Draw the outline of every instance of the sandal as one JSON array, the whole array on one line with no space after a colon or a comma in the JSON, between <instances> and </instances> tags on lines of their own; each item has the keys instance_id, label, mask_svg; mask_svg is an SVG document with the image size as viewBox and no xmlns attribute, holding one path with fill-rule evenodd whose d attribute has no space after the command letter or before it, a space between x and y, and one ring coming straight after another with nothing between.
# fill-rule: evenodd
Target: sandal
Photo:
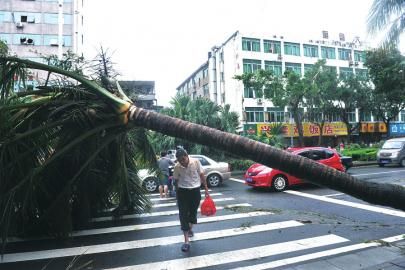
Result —
<instances>
[{"instance_id":1,"label":"sandal","mask_svg":"<svg viewBox=\"0 0 405 270\"><path fill-rule=\"evenodd\" d=\"M188 236L191 237L195 236L194 235L193 231L191 230L188 231Z\"/></svg>"},{"instance_id":2,"label":"sandal","mask_svg":"<svg viewBox=\"0 0 405 270\"><path fill-rule=\"evenodd\" d=\"M182 245L181 250L184 252L188 252L190 248L190 244L185 243L185 244Z\"/></svg>"}]
</instances>

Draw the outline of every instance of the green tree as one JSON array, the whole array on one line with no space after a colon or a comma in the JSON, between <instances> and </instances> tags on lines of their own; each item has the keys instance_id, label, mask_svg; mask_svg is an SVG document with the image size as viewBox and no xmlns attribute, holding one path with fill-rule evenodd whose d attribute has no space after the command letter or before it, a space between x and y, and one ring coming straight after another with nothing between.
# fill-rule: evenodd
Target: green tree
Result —
<instances>
[{"instance_id":1,"label":"green tree","mask_svg":"<svg viewBox=\"0 0 405 270\"><path fill-rule=\"evenodd\" d=\"M388 126L391 121L396 118L401 110L405 109L405 57L396 49L389 48L389 49L380 48L378 49L367 52L365 65L368 67L370 78L374 85L372 96L373 106L372 106L374 115ZM388 129L388 136L390 135Z\"/></svg>"},{"instance_id":2,"label":"green tree","mask_svg":"<svg viewBox=\"0 0 405 270\"><path fill-rule=\"evenodd\" d=\"M385 31L385 37L383 42L383 46L386 47L393 45L397 46L399 44L399 40L405 29L405 0L374 0L368 15L368 20L367 27L369 33L374 34L381 31Z\"/></svg>"},{"instance_id":3,"label":"green tree","mask_svg":"<svg viewBox=\"0 0 405 270\"><path fill-rule=\"evenodd\" d=\"M306 89L308 89L305 96L305 105L307 109L306 117L308 121L318 126L320 134L318 142L318 145L322 145L323 129L326 121L331 121L333 116L336 112L334 104L334 99L333 97L336 92L338 84L336 73L325 66L326 62L325 60L319 60L310 71L306 73L304 78L303 83L307 84Z\"/></svg>"},{"instance_id":4,"label":"green tree","mask_svg":"<svg viewBox=\"0 0 405 270\"><path fill-rule=\"evenodd\" d=\"M346 193L367 201L405 210L405 188L401 186L362 181L344 173L310 160L243 137L136 107L131 101L122 99L82 76L54 67L39 63L21 59L0 57L0 67L5 74L10 74L8 67L21 67L34 68L58 73L80 82L80 86L67 89L57 89L47 95L36 96L29 95L17 98L11 94L1 99L0 112L6 123L2 122L0 136L0 218L0 230L5 240L9 232L10 224L19 225L16 221L24 221L25 229L33 227L26 219L37 219L34 225L43 220L50 220L45 224L56 233L76 198L71 196L77 190L74 185L87 185L92 193L96 193L95 188L101 188L97 194L120 195L128 196L141 190L136 180L136 171L129 173L128 167L135 163L134 154L145 157L148 152L145 148L142 140L132 140L133 147L140 147L139 151L126 151L127 142L125 139L127 132L139 130L140 135L134 133L134 138L145 137L143 128L203 145L207 145L281 170L314 183ZM1 80L0 88L3 93L5 86L13 84L13 76ZM142 210L147 200L138 202L138 210ZM96 182L88 182L89 177ZM99 180L106 184L98 184ZM111 188L118 185L116 190Z\"/></svg>"}]
</instances>

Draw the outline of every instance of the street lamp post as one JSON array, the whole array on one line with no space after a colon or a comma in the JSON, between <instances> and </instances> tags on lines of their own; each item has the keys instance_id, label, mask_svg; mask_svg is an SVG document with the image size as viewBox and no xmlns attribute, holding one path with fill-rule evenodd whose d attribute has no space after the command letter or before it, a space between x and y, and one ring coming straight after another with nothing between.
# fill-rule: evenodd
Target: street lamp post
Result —
<instances>
[{"instance_id":1,"label":"street lamp post","mask_svg":"<svg viewBox=\"0 0 405 270\"><path fill-rule=\"evenodd\" d=\"M58 0L58 59L60 60L62 59L63 51L63 47L62 49L63 43L63 21L64 23L63 16L63 0Z\"/></svg>"}]
</instances>

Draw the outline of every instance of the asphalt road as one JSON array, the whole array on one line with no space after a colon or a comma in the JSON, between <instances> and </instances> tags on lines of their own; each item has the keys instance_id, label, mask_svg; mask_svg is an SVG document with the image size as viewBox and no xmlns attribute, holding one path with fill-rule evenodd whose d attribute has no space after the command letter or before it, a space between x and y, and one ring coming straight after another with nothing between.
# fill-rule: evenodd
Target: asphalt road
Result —
<instances>
[{"instance_id":1,"label":"asphalt road","mask_svg":"<svg viewBox=\"0 0 405 270\"><path fill-rule=\"evenodd\" d=\"M150 196L154 204L152 214L126 216L119 220L112 220L108 215L95 218L88 229L75 232L70 240L58 241L49 239L25 240L14 242L8 246L0 264L0 269L68 269L69 264L73 265L72 269L99 269L184 269L191 268L214 269L255 269L278 268L305 269L297 267L308 262L317 263L327 258L334 265L332 269L364 269L349 267L353 264L347 259L342 259L340 250L345 249L345 254L354 254L361 247L375 244L382 239L402 239L405 232L405 212L369 204L336 191L311 185L296 187L281 193L268 190L255 190L241 183L241 177L235 177L222 186L211 191L212 198L216 200L218 211L214 217L199 217L199 223L195 228L195 233L189 254L181 252L182 237L178 224L177 208L173 199L161 200L154 194ZM405 168L397 168L362 167L349 169L349 173L365 181L381 181L405 185ZM308 266L307 269L329 269L324 266L320 267Z\"/></svg>"}]
</instances>

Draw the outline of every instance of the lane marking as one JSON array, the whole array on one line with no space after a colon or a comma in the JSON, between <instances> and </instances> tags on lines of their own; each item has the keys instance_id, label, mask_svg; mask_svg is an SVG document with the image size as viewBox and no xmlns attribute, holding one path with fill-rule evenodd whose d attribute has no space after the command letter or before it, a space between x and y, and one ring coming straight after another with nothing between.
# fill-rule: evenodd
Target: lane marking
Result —
<instances>
[{"instance_id":1,"label":"lane marking","mask_svg":"<svg viewBox=\"0 0 405 270\"><path fill-rule=\"evenodd\" d=\"M381 172L374 173L360 174L354 174L352 175L353 177L362 176L374 175L385 174L400 172L405 172L405 170L395 170L397 171Z\"/></svg>"},{"instance_id":2,"label":"lane marking","mask_svg":"<svg viewBox=\"0 0 405 270\"><path fill-rule=\"evenodd\" d=\"M119 218L115 218L110 216L104 217L100 217L91 219L92 222L99 222L104 221L119 220L136 218L151 217L161 216L176 215L178 214L178 210L171 210L167 211L164 211L149 213L138 214L134 214L124 215ZM233 204L222 206L218 206L216 207L217 211L222 210L227 208L240 207L251 207L252 205L248 203L242 203L238 204ZM200 209L198 209L198 212L200 212Z\"/></svg>"},{"instance_id":3,"label":"lane marking","mask_svg":"<svg viewBox=\"0 0 405 270\"><path fill-rule=\"evenodd\" d=\"M142 270L146 269L151 270L170 269L191 269L207 267L249 260L258 259L265 257L304 250L319 247L346 242L350 240L332 234L323 236L308 238L286 242L237 250L212 254L198 256L159 262L136 265L123 267L106 269L107 270Z\"/></svg>"},{"instance_id":4,"label":"lane marking","mask_svg":"<svg viewBox=\"0 0 405 270\"><path fill-rule=\"evenodd\" d=\"M176 197L170 197L168 198L153 198L149 200L151 201L165 201L176 200ZM221 193L213 193L211 194L210 192L210 196L219 196L224 194Z\"/></svg>"},{"instance_id":5,"label":"lane marking","mask_svg":"<svg viewBox=\"0 0 405 270\"><path fill-rule=\"evenodd\" d=\"M244 184L245 182L246 181L234 178L230 178L229 180L237 182L242 183Z\"/></svg>"},{"instance_id":6,"label":"lane marking","mask_svg":"<svg viewBox=\"0 0 405 270\"><path fill-rule=\"evenodd\" d=\"M306 193L290 190L286 190L288 191L283 191L286 193L303 197L305 197L313 199L331 203L342 205L369 211L400 217L405 217L405 212L401 211L394 210L368 205L358 203L350 202L342 200L338 200L333 198L329 198L324 196L320 196Z\"/></svg>"},{"instance_id":7,"label":"lane marking","mask_svg":"<svg viewBox=\"0 0 405 270\"><path fill-rule=\"evenodd\" d=\"M371 242L369 243L363 243L346 246L342 247L304 255L300 256L283 259L266 263L259 264L243 267L236 268L233 270L254 270L267 269L279 267L288 265L296 263L301 263L306 261L334 255L340 255L344 253L360 250L371 247L375 247L382 246L382 242ZM378 240L385 242L390 243L398 241L403 240L403 235L395 236Z\"/></svg>"},{"instance_id":8,"label":"lane marking","mask_svg":"<svg viewBox=\"0 0 405 270\"><path fill-rule=\"evenodd\" d=\"M121 242L86 246L58 249L37 251L16 253L4 254L0 261L0 263L5 263L26 261L56 258L63 257L84 255L117 251L143 248L181 243L185 240L183 235L173 236L138 240ZM195 233L192 242L219 238L229 237L260 232L283 229L293 227L301 226L305 225L296 221L285 221L283 222L269 223L260 225L256 225L249 227L241 227L207 232ZM181 266L176 269L183 269ZM148 267L141 269L150 269Z\"/></svg>"},{"instance_id":9,"label":"lane marking","mask_svg":"<svg viewBox=\"0 0 405 270\"><path fill-rule=\"evenodd\" d=\"M101 234L108 233L121 232L154 228L166 227L179 225L179 221L167 221L169 222L164 222L143 224L123 226L112 227L96 229L83 230L72 232L71 236L81 236ZM210 222L226 220L257 216L266 215L271 215L275 213L263 211L254 211L245 213L210 217L199 217L198 220L199 223L206 223ZM49 237L27 238L23 238L11 237L7 239L7 243L34 241L38 240L53 239ZM149 214L141 214L143 218L145 215L152 216L161 216L178 214L178 210L173 211L156 212ZM227 208L238 207L250 207L253 205L246 203L241 204L235 204L227 205L223 207L217 207L217 210L222 210Z\"/></svg>"},{"instance_id":10,"label":"lane marking","mask_svg":"<svg viewBox=\"0 0 405 270\"><path fill-rule=\"evenodd\" d=\"M149 193L151 194L146 194L147 197L151 197L160 196L160 194L158 193ZM200 190L202 191L200 192L204 194L205 191L204 190ZM213 191L211 190L213 189L208 189L209 192Z\"/></svg>"},{"instance_id":11,"label":"lane marking","mask_svg":"<svg viewBox=\"0 0 405 270\"><path fill-rule=\"evenodd\" d=\"M324 197L331 197L345 195L344 193L336 193L334 194L324 195Z\"/></svg>"},{"instance_id":12,"label":"lane marking","mask_svg":"<svg viewBox=\"0 0 405 270\"><path fill-rule=\"evenodd\" d=\"M170 227L175 226L179 226L180 224L179 220L174 220L176 221L159 222L134 225L115 227L103 228L97 229L93 229L77 231L72 233L71 236L75 237L80 236L84 236L101 234L131 231L151 229L158 228ZM261 216L274 214L270 212L260 211L255 211L253 212L244 213L225 215L221 216L207 217L198 218L198 224L202 223L206 223L244 218Z\"/></svg>"},{"instance_id":13,"label":"lane marking","mask_svg":"<svg viewBox=\"0 0 405 270\"><path fill-rule=\"evenodd\" d=\"M175 202L171 202L169 203L153 204L152 207L153 208L168 207L173 206L177 206L177 203ZM234 198L230 197L228 198L221 198L213 199L214 202L218 202L227 201L235 200ZM203 199L199 202L201 203L205 200Z\"/></svg>"}]
</instances>

